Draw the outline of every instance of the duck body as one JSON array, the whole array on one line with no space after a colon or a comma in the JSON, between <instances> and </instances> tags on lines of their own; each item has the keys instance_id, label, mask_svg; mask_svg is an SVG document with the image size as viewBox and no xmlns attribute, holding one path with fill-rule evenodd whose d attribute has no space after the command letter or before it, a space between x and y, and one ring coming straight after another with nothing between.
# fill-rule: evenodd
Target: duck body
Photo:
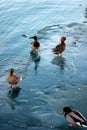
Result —
<instances>
[{"instance_id":1,"label":"duck body","mask_svg":"<svg viewBox=\"0 0 87 130\"><path fill-rule=\"evenodd\" d=\"M58 55L61 54L62 54L62 52L66 49L66 45L64 41L66 40L66 37L61 37L61 43L54 48L52 50L53 53Z\"/></svg>"},{"instance_id":2,"label":"duck body","mask_svg":"<svg viewBox=\"0 0 87 130\"><path fill-rule=\"evenodd\" d=\"M13 75L11 76L9 73L7 77L8 78L6 78L8 82L8 83L13 85L14 84L18 84L19 80L20 82L20 77Z\"/></svg>"},{"instance_id":3,"label":"duck body","mask_svg":"<svg viewBox=\"0 0 87 130\"><path fill-rule=\"evenodd\" d=\"M68 107L64 107L63 110L63 111L65 114L64 115L66 119L70 124L71 125L68 125L72 127L76 125L80 126L87 127L87 121L85 117L78 111L76 110L72 110L72 109Z\"/></svg>"},{"instance_id":4,"label":"duck body","mask_svg":"<svg viewBox=\"0 0 87 130\"><path fill-rule=\"evenodd\" d=\"M30 38L33 38L35 40L31 43L31 47L34 53L38 53L38 50L40 46L40 44L37 40L37 36L34 36Z\"/></svg>"},{"instance_id":5,"label":"duck body","mask_svg":"<svg viewBox=\"0 0 87 130\"><path fill-rule=\"evenodd\" d=\"M7 75L6 79L7 81L10 85L14 85L18 84L21 79L21 77L16 75L14 75L14 71L13 67L10 71L11 72Z\"/></svg>"},{"instance_id":6,"label":"duck body","mask_svg":"<svg viewBox=\"0 0 87 130\"><path fill-rule=\"evenodd\" d=\"M66 47L65 43L61 44L60 44L56 46L56 47L52 49L54 54L60 54L64 51Z\"/></svg>"}]
</instances>

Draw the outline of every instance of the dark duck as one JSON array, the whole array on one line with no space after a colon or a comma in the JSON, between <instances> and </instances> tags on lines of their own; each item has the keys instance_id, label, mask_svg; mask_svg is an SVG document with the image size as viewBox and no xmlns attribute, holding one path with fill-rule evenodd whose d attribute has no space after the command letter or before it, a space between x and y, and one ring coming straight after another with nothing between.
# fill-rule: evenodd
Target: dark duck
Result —
<instances>
[{"instance_id":1,"label":"dark duck","mask_svg":"<svg viewBox=\"0 0 87 130\"><path fill-rule=\"evenodd\" d=\"M70 124L69 125L70 127L74 127L76 125L80 126L87 127L87 120L86 119L79 111L71 109L70 107L64 107L61 113L64 113L64 115L66 119Z\"/></svg>"},{"instance_id":2,"label":"dark duck","mask_svg":"<svg viewBox=\"0 0 87 130\"><path fill-rule=\"evenodd\" d=\"M59 44L54 48L52 50L53 53L59 56L62 56L63 51L66 49L66 44L65 43L66 37L64 36L62 36L60 40L61 40L61 43Z\"/></svg>"},{"instance_id":3,"label":"dark duck","mask_svg":"<svg viewBox=\"0 0 87 130\"><path fill-rule=\"evenodd\" d=\"M32 37L29 37L34 39L34 40L31 44L32 51L35 53L38 53L38 50L40 46L40 44L37 40L37 36L36 35Z\"/></svg>"}]
</instances>

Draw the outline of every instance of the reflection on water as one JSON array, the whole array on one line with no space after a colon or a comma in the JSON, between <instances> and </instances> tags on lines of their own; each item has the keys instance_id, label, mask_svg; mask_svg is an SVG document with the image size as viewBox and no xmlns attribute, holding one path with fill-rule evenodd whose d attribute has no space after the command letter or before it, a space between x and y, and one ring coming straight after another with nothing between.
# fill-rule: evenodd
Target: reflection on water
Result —
<instances>
[{"instance_id":1,"label":"reflection on water","mask_svg":"<svg viewBox=\"0 0 87 130\"><path fill-rule=\"evenodd\" d=\"M16 104L17 104L17 101L14 99L17 98L21 90L21 88L19 87L15 87L17 88L13 88L9 89L8 93L7 97L8 95L8 100L7 101L9 105L10 105L12 109L14 109Z\"/></svg>"},{"instance_id":2,"label":"reflection on water","mask_svg":"<svg viewBox=\"0 0 87 130\"><path fill-rule=\"evenodd\" d=\"M19 87L15 87L17 88L11 88L8 92L8 97L12 99L14 99L19 95L21 88Z\"/></svg>"},{"instance_id":3,"label":"reflection on water","mask_svg":"<svg viewBox=\"0 0 87 130\"><path fill-rule=\"evenodd\" d=\"M60 71L61 69L63 71L65 67L65 58L57 56L53 58L52 63L60 67Z\"/></svg>"},{"instance_id":4,"label":"reflection on water","mask_svg":"<svg viewBox=\"0 0 87 130\"><path fill-rule=\"evenodd\" d=\"M23 79L27 76L28 69L32 64L32 63L36 64L34 66L35 73L37 73L37 68L38 70L39 63L41 59L42 58L38 55L40 54L33 53L33 51L30 51L29 55L24 62L25 64L26 65L21 64L23 65L23 69L21 69L21 71Z\"/></svg>"},{"instance_id":5,"label":"reflection on water","mask_svg":"<svg viewBox=\"0 0 87 130\"><path fill-rule=\"evenodd\" d=\"M39 64L41 58L40 58L39 54L34 53L31 49L30 56L31 62L34 62L35 64L34 70L37 71Z\"/></svg>"}]
</instances>

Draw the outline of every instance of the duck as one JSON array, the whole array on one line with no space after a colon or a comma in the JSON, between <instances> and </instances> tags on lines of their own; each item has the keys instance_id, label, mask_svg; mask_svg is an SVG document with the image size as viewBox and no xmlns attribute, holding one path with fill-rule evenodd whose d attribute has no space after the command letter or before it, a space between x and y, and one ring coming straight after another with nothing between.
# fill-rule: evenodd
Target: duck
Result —
<instances>
[{"instance_id":1,"label":"duck","mask_svg":"<svg viewBox=\"0 0 87 130\"><path fill-rule=\"evenodd\" d=\"M55 54L59 56L62 56L63 51L66 49L66 42L65 44L66 37L64 36L62 36L60 40L62 42L56 46L56 47L52 49L53 54Z\"/></svg>"},{"instance_id":2,"label":"duck","mask_svg":"<svg viewBox=\"0 0 87 130\"><path fill-rule=\"evenodd\" d=\"M16 88L16 86L22 79L22 77L20 76L15 75L14 72L14 68L11 68L9 73L6 78L7 82L11 85L10 88ZM15 86L14 87L14 85L15 85Z\"/></svg>"},{"instance_id":3,"label":"duck","mask_svg":"<svg viewBox=\"0 0 87 130\"><path fill-rule=\"evenodd\" d=\"M32 37L29 37L34 39L34 40L31 44L32 51L35 53L38 53L38 50L40 46L40 44L37 40L37 36L36 35Z\"/></svg>"},{"instance_id":4,"label":"duck","mask_svg":"<svg viewBox=\"0 0 87 130\"><path fill-rule=\"evenodd\" d=\"M70 127L74 127L76 125L80 126L87 127L87 121L85 117L78 111L70 108L71 107L64 107L61 113L63 114L63 112L66 119L70 124L69 125Z\"/></svg>"}]
</instances>

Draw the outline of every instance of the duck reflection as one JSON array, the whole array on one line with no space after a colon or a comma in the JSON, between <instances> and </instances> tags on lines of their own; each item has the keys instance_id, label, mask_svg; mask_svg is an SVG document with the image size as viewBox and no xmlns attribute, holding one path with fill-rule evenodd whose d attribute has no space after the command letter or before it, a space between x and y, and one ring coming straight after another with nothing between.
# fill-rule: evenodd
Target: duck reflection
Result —
<instances>
[{"instance_id":1,"label":"duck reflection","mask_svg":"<svg viewBox=\"0 0 87 130\"><path fill-rule=\"evenodd\" d=\"M31 62L34 62L35 64L34 70L37 71L37 69L39 65L40 59L41 59L38 53L34 53L31 49L30 56Z\"/></svg>"},{"instance_id":2,"label":"duck reflection","mask_svg":"<svg viewBox=\"0 0 87 130\"><path fill-rule=\"evenodd\" d=\"M8 99L9 100L7 100L9 105L10 105L12 109L15 109L15 106L18 104L16 100L14 99L17 98L20 92L21 88L19 87L15 87L17 88L10 88L7 95Z\"/></svg>"},{"instance_id":3,"label":"duck reflection","mask_svg":"<svg viewBox=\"0 0 87 130\"><path fill-rule=\"evenodd\" d=\"M8 97L14 99L19 95L21 88L19 87L15 87L17 88L13 88L9 89L8 93Z\"/></svg>"},{"instance_id":4,"label":"duck reflection","mask_svg":"<svg viewBox=\"0 0 87 130\"><path fill-rule=\"evenodd\" d=\"M26 64L23 69L24 70L23 74L25 74L21 77L23 77L23 80L27 75L28 69L32 64L32 63L36 64L34 66L35 74L37 74L37 70L39 65L40 59L41 59L38 53L34 53L33 50L31 50L28 57L26 61Z\"/></svg>"},{"instance_id":5,"label":"duck reflection","mask_svg":"<svg viewBox=\"0 0 87 130\"><path fill-rule=\"evenodd\" d=\"M56 56L56 57L53 58L52 63L60 67L60 71L61 69L63 71L65 67L65 58Z\"/></svg>"}]
</instances>

